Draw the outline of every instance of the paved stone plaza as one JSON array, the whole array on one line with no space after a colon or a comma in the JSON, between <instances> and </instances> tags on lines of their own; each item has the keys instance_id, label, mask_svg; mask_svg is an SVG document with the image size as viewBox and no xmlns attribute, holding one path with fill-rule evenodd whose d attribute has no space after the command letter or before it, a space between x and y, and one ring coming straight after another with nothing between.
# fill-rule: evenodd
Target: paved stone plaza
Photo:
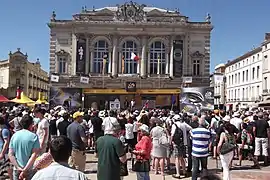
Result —
<instances>
[{"instance_id":1,"label":"paved stone plaza","mask_svg":"<svg viewBox=\"0 0 270 180\"><path fill-rule=\"evenodd\" d=\"M260 170L255 169L251 169L249 168L252 164L253 163L249 161L245 161L243 162L243 166L241 169L238 167L233 167L232 174L233 180L269 180L270 178L270 167L264 167ZM95 180L97 179L96 175L97 169L97 158L92 154L87 154L87 158L86 173L90 180ZM216 161L209 158L208 167L213 173L217 173L220 176L222 176L221 167L220 161L218 161L218 169L220 170L216 170ZM128 176L123 179L125 180L136 180L136 175L134 172L130 172ZM155 175L152 171L151 173L151 179L158 180L163 180L161 176L159 175ZM165 179L168 180L173 180L174 178L173 179L171 175L166 175ZM181 178L187 180L192 178L189 177L187 178ZM233 164L237 163L235 161ZM130 167L130 162L129 165Z\"/></svg>"}]
</instances>

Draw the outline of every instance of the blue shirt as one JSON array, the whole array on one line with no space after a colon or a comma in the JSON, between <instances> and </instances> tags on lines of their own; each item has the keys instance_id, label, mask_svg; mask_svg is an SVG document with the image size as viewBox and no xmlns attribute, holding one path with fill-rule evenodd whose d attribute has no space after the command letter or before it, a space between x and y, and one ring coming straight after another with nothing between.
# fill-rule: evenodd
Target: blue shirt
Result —
<instances>
[{"instance_id":1,"label":"blue shirt","mask_svg":"<svg viewBox=\"0 0 270 180\"><path fill-rule=\"evenodd\" d=\"M10 136L10 131L6 128L2 128L1 132L2 130L2 132L0 140L0 153L2 151L4 143L4 139L8 139ZM4 154L7 154L8 150L7 152Z\"/></svg>"},{"instance_id":2,"label":"blue shirt","mask_svg":"<svg viewBox=\"0 0 270 180\"><path fill-rule=\"evenodd\" d=\"M192 143L192 156L197 157L206 157L210 154L208 154L208 149L210 137L210 131L205 128L201 127L197 127L199 128L196 128L191 131Z\"/></svg>"},{"instance_id":3,"label":"blue shirt","mask_svg":"<svg viewBox=\"0 0 270 180\"><path fill-rule=\"evenodd\" d=\"M32 150L38 148L40 148L40 145L39 140L37 135L27 130L24 129L17 132L13 135L11 139L9 148L13 150L15 157L19 166L23 168L24 167L25 167L29 159L32 154Z\"/></svg>"}]
</instances>

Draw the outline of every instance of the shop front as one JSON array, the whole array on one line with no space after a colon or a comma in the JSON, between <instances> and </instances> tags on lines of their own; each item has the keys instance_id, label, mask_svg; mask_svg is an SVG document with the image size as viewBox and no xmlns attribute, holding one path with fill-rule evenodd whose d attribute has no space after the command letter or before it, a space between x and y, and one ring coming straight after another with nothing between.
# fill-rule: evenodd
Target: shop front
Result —
<instances>
[{"instance_id":1,"label":"shop front","mask_svg":"<svg viewBox=\"0 0 270 180\"><path fill-rule=\"evenodd\" d=\"M117 98L120 102L120 105L122 109L125 107L125 102L126 102L130 103L132 100L135 101L135 107L138 109L142 108L143 106L147 104L149 108L164 107L169 107L173 106L178 107L179 105L179 101L180 89L137 89L133 91L129 91L126 89L83 89L84 99L84 107L87 108L91 107L100 109L104 109L106 107L108 108L110 101L115 101Z\"/></svg>"}]
</instances>

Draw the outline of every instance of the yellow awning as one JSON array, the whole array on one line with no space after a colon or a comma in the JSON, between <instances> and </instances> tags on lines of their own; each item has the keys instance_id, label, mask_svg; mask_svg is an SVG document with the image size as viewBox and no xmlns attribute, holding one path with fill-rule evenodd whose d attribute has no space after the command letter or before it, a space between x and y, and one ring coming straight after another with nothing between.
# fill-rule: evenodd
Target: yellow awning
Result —
<instances>
[{"instance_id":1,"label":"yellow awning","mask_svg":"<svg viewBox=\"0 0 270 180\"><path fill-rule=\"evenodd\" d=\"M137 89L136 92L128 92L124 89L84 89L83 92L85 94L148 94L157 95L174 94L180 94L180 89Z\"/></svg>"},{"instance_id":2,"label":"yellow awning","mask_svg":"<svg viewBox=\"0 0 270 180\"><path fill-rule=\"evenodd\" d=\"M38 99L35 103L36 104L49 104L46 100L42 100Z\"/></svg>"},{"instance_id":3,"label":"yellow awning","mask_svg":"<svg viewBox=\"0 0 270 180\"><path fill-rule=\"evenodd\" d=\"M26 96L25 96L23 92L21 94L21 99L19 99L15 98L10 101L17 103L22 104L34 103L35 101L32 100Z\"/></svg>"}]
</instances>

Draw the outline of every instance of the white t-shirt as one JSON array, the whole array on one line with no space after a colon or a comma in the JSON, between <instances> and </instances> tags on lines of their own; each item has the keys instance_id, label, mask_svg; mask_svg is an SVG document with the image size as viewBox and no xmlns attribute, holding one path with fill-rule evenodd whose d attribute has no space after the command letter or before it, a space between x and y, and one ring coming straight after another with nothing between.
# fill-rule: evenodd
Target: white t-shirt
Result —
<instances>
[{"instance_id":1,"label":"white t-shirt","mask_svg":"<svg viewBox=\"0 0 270 180\"><path fill-rule=\"evenodd\" d=\"M89 120L88 123L89 133L93 133L93 126L91 120Z\"/></svg>"},{"instance_id":2,"label":"white t-shirt","mask_svg":"<svg viewBox=\"0 0 270 180\"><path fill-rule=\"evenodd\" d=\"M42 140L45 134L45 129L44 131L45 127L48 135L49 133L49 123L47 119L45 118L44 118L39 122L38 127L36 133L38 135L40 143L41 143ZM48 141L49 136L47 136L46 140L45 138L45 143L49 142Z\"/></svg>"},{"instance_id":3,"label":"white t-shirt","mask_svg":"<svg viewBox=\"0 0 270 180\"><path fill-rule=\"evenodd\" d=\"M235 126L238 130L241 130L242 119L235 117L231 119L230 122L231 124Z\"/></svg>"},{"instance_id":4,"label":"white t-shirt","mask_svg":"<svg viewBox=\"0 0 270 180\"><path fill-rule=\"evenodd\" d=\"M181 129L183 133L183 137L184 145L187 145L187 134L191 129L192 131L192 127L188 125L188 124L184 122L177 121L173 124L175 125L172 125L171 134L171 136L173 136L176 130L175 124L176 126L177 124L178 128L179 128Z\"/></svg>"},{"instance_id":5,"label":"white t-shirt","mask_svg":"<svg viewBox=\"0 0 270 180\"><path fill-rule=\"evenodd\" d=\"M104 134L111 134L115 132L111 130L115 129L114 128L114 126L120 125L119 124L116 118L114 117L105 117L102 124L104 132Z\"/></svg>"},{"instance_id":6,"label":"white t-shirt","mask_svg":"<svg viewBox=\"0 0 270 180\"><path fill-rule=\"evenodd\" d=\"M134 135L133 132L134 128L134 124L128 123L126 124L125 125L125 138L128 139L134 139Z\"/></svg>"}]
</instances>

